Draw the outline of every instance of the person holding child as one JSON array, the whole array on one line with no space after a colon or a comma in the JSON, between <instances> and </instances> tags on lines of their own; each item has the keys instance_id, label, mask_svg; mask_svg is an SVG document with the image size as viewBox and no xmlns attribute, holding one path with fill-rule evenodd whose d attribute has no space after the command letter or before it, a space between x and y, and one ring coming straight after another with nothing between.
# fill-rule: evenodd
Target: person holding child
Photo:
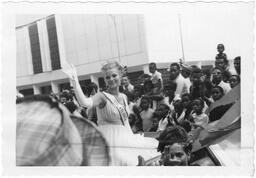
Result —
<instances>
[{"instance_id":1,"label":"person holding child","mask_svg":"<svg viewBox=\"0 0 256 178\"><path fill-rule=\"evenodd\" d=\"M193 101L192 106L193 110L190 118L189 119L191 123L192 128L191 129L191 134L193 138L194 141L200 133L201 131L201 130L205 129L209 121L209 117L203 112L204 105L204 101L200 98L198 98Z\"/></svg>"}]
</instances>

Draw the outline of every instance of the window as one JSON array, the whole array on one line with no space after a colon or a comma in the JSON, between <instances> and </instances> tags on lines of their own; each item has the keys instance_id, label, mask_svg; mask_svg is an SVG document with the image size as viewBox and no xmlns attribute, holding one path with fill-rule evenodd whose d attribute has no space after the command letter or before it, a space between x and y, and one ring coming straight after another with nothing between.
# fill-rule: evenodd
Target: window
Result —
<instances>
[{"instance_id":1,"label":"window","mask_svg":"<svg viewBox=\"0 0 256 178\"><path fill-rule=\"evenodd\" d=\"M38 28L36 22L28 27L29 31L29 35L31 48L32 59L33 69L34 74L41 73L43 71L42 68L41 53L40 49L40 45L38 33Z\"/></svg>"},{"instance_id":2,"label":"window","mask_svg":"<svg viewBox=\"0 0 256 178\"><path fill-rule=\"evenodd\" d=\"M45 86L41 87L41 94L50 94L52 91L50 84L49 86Z\"/></svg>"},{"instance_id":3,"label":"window","mask_svg":"<svg viewBox=\"0 0 256 178\"><path fill-rule=\"evenodd\" d=\"M34 92L32 88L27 89L19 90L19 93L24 94L22 95L26 96L34 95Z\"/></svg>"},{"instance_id":4,"label":"window","mask_svg":"<svg viewBox=\"0 0 256 178\"><path fill-rule=\"evenodd\" d=\"M145 72L141 71L136 71L138 72L132 72L128 73L128 78L129 76L130 82L131 84L136 85L141 84L138 82L141 82L137 79Z\"/></svg>"},{"instance_id":5,"label":"window","mask_svg":"<svg viewBox=\"0 0 256 178\"><path fill-rule=\"evenodd\" d=\"M52 70L56 70L61 68L60 64L60 60L59 51L57 35L55 19L56 18L52 17L46 20L46 22L48 35L49 45L51 61Z\"/></svg>"}]
</instances>

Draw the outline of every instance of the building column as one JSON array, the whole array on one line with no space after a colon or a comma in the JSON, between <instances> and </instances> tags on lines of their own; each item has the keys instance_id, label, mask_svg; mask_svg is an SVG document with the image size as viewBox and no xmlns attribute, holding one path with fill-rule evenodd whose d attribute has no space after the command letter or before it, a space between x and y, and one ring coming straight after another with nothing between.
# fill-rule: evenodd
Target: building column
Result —
<instances>
[{"instance_id":1,"label":"building column","mask_svg":"<svg viewBox=\"0 0 256 178\"><path fill-rule=\"evenodd\" d=\"M33 69L32 54L31 50L30 39L28 27L23 28L25 29L24 38L25 38L24 45L26 48L26 60L27 64L26 64L28 67L28 74L32 75L34 74Z\"/></svg>"},{"instance_id":2,"label":"building column","mask_svg":"<svg viewBox=\"0 0 256 178\"><path fill-rule=\"evenodd\" d=\"M55 82L51 81L51 86L53 94L54 93L59 93L60 92L58 84Z\"/></svg>"},{"instance_id":3,"label":"building column","mask_svg":"<svg viewBox=\"0 0 256 178\"><path fill-rule=\"evenodd\" d=\"M39 94L41 94L40 89L40 87L35 85L33 85L33 87L34 95Z\"/></svg>"},{"instance_id":4,"label":"building column","mask_svg":"<svg viewBox=\"0 0 256 178\"><path fill-rule=\"evenodd\" d=\"M142 68L144 73L146 74L150 74L149 69L149 65L147 64L145 65L143 65Z\"/></svg>"},{"instance_id":5,"label":"building column","mask_svg":"<svg viewBox=\"0 0 256 178\"><path fill-rule=\"evenodd\" d=\"M68 62L66 58L66 52L64 42L64 37L62 29L62 20L61 15L54 15L55 19L56 27L57 36L59 48L60 62L61 66L63 66Z\"/></svg>"},{"instance_id":6,"label":"building column","mask_svg":"<svg viewBox=\"0 0 256 178\"><path fill-rule=\"evenodd\" d=\"M50 49L49 46L48 35L47 30L46 21L45 19L37 22L38 28L38 33L40 45L41 57L42 61L42 65L43 71L50 71L52 70L51 65Z\"/></svg>"}]
</instances>

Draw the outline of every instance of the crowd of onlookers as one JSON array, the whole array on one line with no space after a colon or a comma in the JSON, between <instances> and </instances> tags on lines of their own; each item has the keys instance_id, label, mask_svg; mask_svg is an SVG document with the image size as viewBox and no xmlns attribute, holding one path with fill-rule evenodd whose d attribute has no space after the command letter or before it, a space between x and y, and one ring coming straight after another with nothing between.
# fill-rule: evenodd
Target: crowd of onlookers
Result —
<instances>
[{"instance_id":1,"label":"crowd of onlookers","mask_svg":"<svg viewBox=\"0 0 256 178\"><path fill-rule=\"evenodd\" d=\"M236 57L233 64L229 64L227 56L224 52L224 45L219 43L217 47L218 53L215 58L215 66L211 69L205 69L195 65L190 66L182 62L175 63L171 63L169 67L169 80L164 82L162 78L162 74L157 69L156 63L149 63L149 70L150 74L144 74L139 77L140 84L133 86L129 80L129 74L124 73L121 84L120 91L126 94L131 113L129 115L129 123L134 133L159 132L163 133L159 137L165 139L171 137L173 138L178 137L176 133L185 131L190 139L194 137L211 122L219 119L230 106L228 106L219 111L221 114L210 115L206 111L213 103L219 100L236 86L240 83L240 56ZM96 108L85 108L79 105L72 89L68 90L64 90L59 94L50 94L57 100L64 104L72 114L86 118L93 122L97 125L97 117ZM90 97L99 91L96 83L90 83L83 91L86 96ZM164 147L160 142L158 150L165 153ZM235 71L230 71L230 65L234 65ZM173 135L169 134L173 131Z\"/></svg>"},{"instance_id":2,"label":"crowd of onlookers","mask_svg":"<svg viewBox=\"0 0 256 178\"><path fill-rule=\"evenodd\" d=\"M218 44L217 48L218 52L215 58L215 66L211 69L203 69L195 65L190 66L185 64L180 61L179 63L171 63L169 69L169 80L164 82L163 83L162 75L157 69L156 63L149 63L149 70L150 74L143 74L138 78L140 84L133 86L129 80L129 74L124 73L121 84L120 91L126 94L131 112L129 118L130 125L134 133L145 132L152 132L163 131L167 126L174 125L178 125L184 127L188 133L189 132L204 128L208 123L219 119L219 117L210 117L205 112L210 105L220 99L225 95L233 88L240 83L240 56L236 57L233 61L235 71L230 71L230 65L227 56L224 52L225 49L223 44ZM71 89L67 90L63 90L60 94L50 94L56 99L66 106L72 114L86 118L97 124L97 116L95 108L90 108L88 109L80 106L75 97L74 91ZM92 96L98 92L98 86L92 82L83 89L84 94L88 97Z\"/></svg>"}]
</instances>

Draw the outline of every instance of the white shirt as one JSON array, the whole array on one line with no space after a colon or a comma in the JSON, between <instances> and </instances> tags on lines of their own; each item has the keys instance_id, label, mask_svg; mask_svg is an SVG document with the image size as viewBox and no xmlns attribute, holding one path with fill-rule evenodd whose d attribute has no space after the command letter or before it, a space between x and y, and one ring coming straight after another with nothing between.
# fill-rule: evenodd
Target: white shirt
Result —
<instances>
[{"instance_id":1,"label":"white shirt","mask_svg":"<svg viewBox=\"0 0 256 178\"><path fill-rule=\"evenodd\" d=\"M198 115L195 113L193 113L192 116L194 119L195 125L199 126L203 128L207 128L206 127L209 121L209 117L204 113L203 113L199 115Z\"/></svg>"},{"instance_id":2,"label":"white shirt","mask_svg":"<svg viewBox=\"0 0 256 178\"><path fill-rule=\"evenodd\" d=\"M188 82L186 82L184 78L180 73L179 76L174 80L177 84L177 88L175 92L175 94L180 96L181 98L182 94L187 93L189 93L189 87Z\"/></svg>"},{"instance_id":3,"label":"white shirt","mask_svg":"<svg viewBox=\"0 0 256 178\"><path fill-rule=\"evenodd\" d=\"M142 120L143 128L144 131L148 131L152 126L153 124L153 120L152 122L154 110L150 108L147 108L149 109L145 111L144 109L140 114Z\"/></svg>"},{"instance_id":4,"label":"white shirt","mask_svg":"<svg viewBox=\"0 0 256 178\"><path fill-rule=\"evenodd\" d=\"M160 79L162 83L162 74L160 72L156 71L152 74L151 79L153 84L157 84L159 80Z\"/></svg>"},{"instance_id":5,"label":"white shirt","mask_svg":"<svg viewBox=\"0 0 256 178\"><path fill-rule=\"evenodd\" d=\"M128 92L133 92L134 88L135 87L131 84L129 84L126 88L124 85L124 89L130 91Z\"/></svg>"},{"instance_id":6,"label":"white shirt","mask_svg":"<svg viewBox=\"0 0 256 178\"><path fill-rule=\"evenodd\" d=\"M229 84L222 81L217 85L219 86L224 90L224 94L227 94L231 89L230 85Z\"/></svg>"},{"instance_id":7,"label":"white shirt","mask_svg":"<svg viewBox=\"0 0 256 178\"><path fill-rule=\"evenodd\" d=\"M158 128L157 131L161 131L165 130L168 124L168 122L167 117L165 118L160 120L158 124Z\"/></svg>"}]
</instances>

